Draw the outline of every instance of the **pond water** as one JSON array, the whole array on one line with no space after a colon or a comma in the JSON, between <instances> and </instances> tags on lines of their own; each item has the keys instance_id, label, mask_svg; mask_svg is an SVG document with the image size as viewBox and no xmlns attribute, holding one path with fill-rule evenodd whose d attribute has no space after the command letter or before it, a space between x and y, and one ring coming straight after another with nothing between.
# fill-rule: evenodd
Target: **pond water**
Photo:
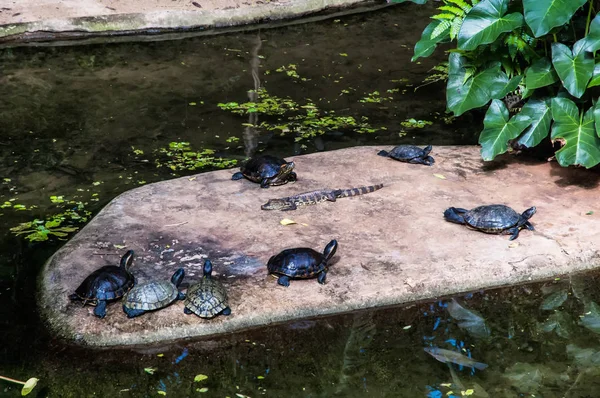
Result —
<instances>
[{"instance_id":1,"label":"pond water","mask_svg":"<svg viewBox=\"0 0 600 398\"><path fill-rule=\"evenodd\" d=\"M1 229L0 276L0 374L24 380L34 376L43 379L31 395L44 397L125 396L272 396L509 397L594 397L600 360L600 310L594 306L596 275L484 292L412 306L305 321L230 335L216 340L183 341L170 346L101 351L69 346L49 336L37 313L35 303L36 279L44 263L71 232L60 228L78 228L116 195L140 185L222 167L261 151L286 157L359 145L432 144L476 144L482 115L454 119L445 114L444 83L421 86L444 55L411 63L412 50L433 9L407 4L374 12L273 29L145 43L130 43L61 47L31 47L0 50L0 177ZM490 365L484 370L438 362L422 349L431 346L453 350ZM250 91L262 86L260 113L232 113L257 95ZM20 396L17 386L1 382L0 396ZM23 229L32 231L17 236L9 229L41 219ZM43 232L34 229L41 223L49 228ZM465 356L451 359L464 364Z\"/></svg>"}]
</instances>

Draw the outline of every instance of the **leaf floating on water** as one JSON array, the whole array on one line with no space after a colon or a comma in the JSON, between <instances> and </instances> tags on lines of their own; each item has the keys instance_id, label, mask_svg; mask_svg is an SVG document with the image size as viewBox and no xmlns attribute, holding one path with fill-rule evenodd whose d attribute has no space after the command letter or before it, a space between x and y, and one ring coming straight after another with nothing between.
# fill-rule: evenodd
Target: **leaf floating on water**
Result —
<instances>
[{"instance_id":1,"label":"leaf floating on water","mask_svg":"<svg viewBox=\"0 0 600 398\"><path fill-rule=\"evenodd\" d=\"M517 362L512 366L504 371L503 377L520 393L533 393L537 391L542 384L542 380L545 376L549 377L553 372L548 368L542 365L533 365L526 363Z\"/></svg>"},{"instance_id":2,"label":"leaf floating on water","mask_svg":"<svg viewBox=\"0 0 600 398\"><path fill-rule=\"evenodd\" d=\"M559 336L567 339L571 337L574 323L571 317L566 312L558 311L548 317L544 323L538 325L538 327L541 331L549 333L553 331Z\"/></svg>"},{"instance_id":3,"label":"leaf floating on water","mask_svg":"<svg viewBox=\"0 0 600 398\"><path fill-rule=\"evenodd\" d=\"M209 389L207 387L203 387L195 390L201 393L204 393L208 391Z\"/></svg>"},{"instance_id":4,"label":"leaf floating on water","mask_svg":"<svg viewBox=\"0 0 600 398\"><path fill-rule=\"evenodd\" d=\"M199 374L195 376L194 381L195 382L200 382L205 380L208 379L208 376L203 374Z\"/></svg>"},{"instance_id":5,"label":"leaf floating on water","mask_svg":"<svg viewBox=\"0 0 600 398\"><path fill-rule=\"evenodd\" d=\"M257 376L257 379L261 380L265 378L264 376Z\"/></svg>"},{"instance_id":6,"label":"leaf floating on water","mask_svg":"<svg viewBox=\"0 0 600 398\"><path fill-rule=\"evenodd\" d=\"M465 396L468 396L473 395L474 391L473 389L468 389L465 391L461 391L461 394Z\"/></svg>"},{"instance_id":7,"label":"leaf floating on water","mask_svg":"<svg viewBox=\"0 0 600 398\"><path fill-rule=\"evenodd\" d=\"M582 370L592 367L596 367L600 366L600 352L595 350L591 348L581 348L574 344L568 344L566 348L568 356L573 358L574 363Z\"/></svg>"},{"instance_id":8,"label":"leaf floating on water","mask_svg":"<svg viewBox=\"0 0 600 398\"><path fill-rule=\"evenodd\" d=\"M585 305L584 309L585 313L581 320L581 324L588 329L596 334L600 334L600 306L594 302L589 302L591 303Z\"/></svg>"},{"instance_id":9,"label":"leaf floating on water","mask_svg":"<svg viewBox=\"0 0 600 398\"><path fill-rule=\"evenodd\" d=\"M289 219L285 218L287 219L282 219L280 222L280 224L286 226L286 225L297 224L296 222L290 219Z\"/></svg>"},{"instance_id":10,"label":"leaf floating on water","mask_svg":"<svg viewBox=\"0 0 600 398\"><path fill-rule=\"evenodd\" d=\"M452 318L458 321L458 326L461 328L466 330L475 337L486 338L490 336L490 331L483 317L474 311L466 308L460 304L454 299L452 299L447 308L448 312Z\"/></svg>"},{"instance_id":11,"label":"leaf floating on water","mask_svg":"<svg viewBox=\"0 0 600 398\"><path fill-rule=\"evenodd\" d=\"M152 375L157 369L157 368L148 367L143 370L147 373Z\"/></svg>"},{"instance_id":12,"label":"leaf floating on water","mask_svg":"<svg viewBox=\"0 0 600 398\"><path fill-rule=\"evenodd\" d=\"M28 395L35 387L36 386L39 379L35 378L29 378L25 383L21 391L21 395L24 396Z\"/></svg>"},{"instance_id":13,"label":"leaf floating on water","mask_svg":"<svg viewBox=\"0 0 600 398\"><path fill-rule=\"evenodd\" d=\"M158 394L166 396L167 395L165 391L159 390L157 390L157 392Z\"/></svg>"},{"instance_id":14,"label":"leaf floating on water","mask_svg":"<svg viewBox=\"0 0 600 398\"><path fill-rule=\"evenodd\" d=\"M432 175L436 177L437 177L437 178L445 180L447 178L444 175L440 174L436 174L438 173Z\"/></svg>"},{"instance_id":15,"label":"leaf floating on water","mask_svg":"<svg viewBox=\"0 0 600 398\"><path fill-rule=\"evenodd\" d=\"M156 357L164 357L164 354L160 353L156 355L158 356Z\"/></svg>"},{"instance_id":16,"label":"leaf floating on water","mask_svg":"<svg viewBox=\"0 0 600 398\"><path fill-rule=\"evenodd\" d=\"M540 307L543 310L553 310L559 307L567 300L568 296L568 291L567 287L562 287L561 289L554 292L546 297L542 303Z\"/></svg>"}]
</instances>

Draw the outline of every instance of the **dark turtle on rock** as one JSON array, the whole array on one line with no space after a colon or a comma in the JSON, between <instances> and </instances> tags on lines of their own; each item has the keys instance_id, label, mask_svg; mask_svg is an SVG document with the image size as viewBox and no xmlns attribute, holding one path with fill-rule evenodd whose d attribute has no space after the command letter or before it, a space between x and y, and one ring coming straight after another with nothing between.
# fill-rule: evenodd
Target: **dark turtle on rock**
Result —
<instances>
[{"instance_id":1,"label":"dark turtle on rock","mask_svg":"<svg viewBox=\"0 0 600 398\"><path fill-rule=\"evenodd\" d=\"M297 175L293 172L294 166L294 162L288 162L284 159L270 155L259 155L250 159L241 167L241 171L232 175L232 180L238 180L245 177L249 180L260 184L262 188L267 188L270 186L283 185L289 182L296 181Z\"/></svg>"},{"instance_id":2,"label":"dark turtle on rock","mask_svg":"<svg viewBox=\"0 0 600 398\"><path fill-rule=\"evenodd\" d=\"M464 224L468 227L487 233L498 234L512 234L509 240L513 240L517 238L521 229L525 228L533 231L535 227L528 221L536 212L536 206L532 207L519 214L511 208L507 206L498 204L488 205L480 206L470 210L452 207L447 209L444 213L444 218L448 221L460 224Z\"/></svg>"},{"instance_id":3,"label":"dark turtle on rock","mask_svg":"<svg viewBox=\"0 0 600 398\"><path fill-rule=\"evenodd\" d=\"M184 313L189 314L193 313L202 318L212 318L219 314L226 315L230 315L231 311L227 302L227 293L225 288L222 283L212 278L212 263L206 258L203 269L203 278L196 284L188 288L186 298L184 302Z\"/></svg>"},{"instance_id":4,"label":"dark turtle on rock","mask_svg":"<svg viewBox=\"0 0 600 398\"><path fill-rule=\"evenodd\" d=\"M395 147L390 152L384 150L378 151L379 156L389 157L396 160L409 163L418 164L422 164L430 166L434 164L434 158L428 155L432 149L431 144L422 149L413 145L400 145Z\"/></svg>"},{"instance_id":5,"label":"dark turtle on rock","mask_svg":"<svg viewBox=\"0 0 600 398\"><path fill-rule=\"evenodd\" d=\"M100 268L88 275L76 290L74 294L69 295L69 299L73 301L82 301L83 305L88 304L95 306L94 315L100 318L104 318L106 314L106 308L107 302L119 299L122 297L134 286L135 280L132 274L128 270L133 260L134 250L129 250L122 257L119 266L109 265Z\"/></svg>"},{"instance_id":6,"label":"dark turtle on rock","mask_svg":"<svg viewBox=\"0 0 600 398\"><path fill-rule=\"evenodd\" d=\"M182 281L185 275L184 268L179 268L173 275L170 281L163 280L159 281L151 281L143 284L139 284L132 288L123 298L123 310L129 318L141 315L146 312L164 308L176 300L185 300L185 294L179 291L178 288Z\"/></svg>"},{"instance_id":7,"label":"dark turtle on rock","mask_svg":"<svg viewBox=\"0 0 600 398\"><path fill-rule=\"evenodd\" d=\"M326 278L328 261L333 257L338 247L337 240L333 240L327 244L322 254L310 248L297 248L287 249L270 258L267 264L267 268L269 273L280 275L278 279L278 284L288 287L290 283L290 279L305 279L317 277L319 283L324 285Z\"/></svg>"}]
</instances>

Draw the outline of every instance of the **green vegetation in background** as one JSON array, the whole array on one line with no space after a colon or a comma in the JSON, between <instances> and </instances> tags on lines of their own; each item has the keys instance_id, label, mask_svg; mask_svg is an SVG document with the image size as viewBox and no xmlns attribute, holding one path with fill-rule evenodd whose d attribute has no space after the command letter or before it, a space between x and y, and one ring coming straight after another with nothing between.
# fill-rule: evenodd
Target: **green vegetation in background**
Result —
<instances>
[{"instance_id":1,"label":"green vegetation in background","mask_svg":"<svg viewBox=\"0 0 600 398\"><path fill-rule=\"evenodd\" d=\"M256 113L267 116L276 116L276 121L263 121L257 125L243 123L247 126L273 131L277 131L282 135L291 132L296 134L296 141L312 138L330 131L345 129L351 129L360 133L372 133L382 129L370 125L368 118L363 116L357 119L352 116L337 116L333 110L328 111L320 110L313 101L308 98L305 105L301 105L290 98L282 98L269 94L265 88L261 87L257 92L259 101L242 103L232 102L218 104L219 108L241 115ZM364 102L383 102L378 92L369 94ZM387 91L394 92L392 89Z\"/></svg>"},{"instance_id":2,"label":"green vegetation in background","mask_svg":"<svg viewBox=\"0 0 600 398\"><path fill-rule=\"evenodd\" d=\"M65 239L72 233L79 230L80 226L88 221L91 212L85 209L85 204L81 202L67 201L61 196L51 196L51 201L56 204L62 204L73 205L75 206L60 213L51 215L43 219L35 219L31 221L19 224L19 225L10 229L11 232L17 236L23 235L28 241L33 242L47 241L51 236L61 240Z\"/></svg>"},{"instance_id":3,"label":"green vegetation in background","mask_svg":"<svg viewBox=\"0 0 600 398\"><path fill-rule=\"evenodd\" d=\"M186 170L193 171L209 167L218 168L229 168L237 165L237 160L233 159L227 159L213 156L215 151L211 149L204 149L200 151L193 151L189 142L170 142L168 148L161 148L155 151L161 156L155 160L156 167L167 167L174 171L179 171ZM134 148L134 153L141 154L136 152Z\"/></svg>"},{"instance_id":4,"label":"green vegetation in background","mask_svg":"<svg viewBox=\"0 0 600 398\"><path fill-rule=\"evenodd\" d=\"M425 29L415 46L413 60L431 55L438 44L456 41L458 47L450 51L448 61L447 108L458 116L469 110L489 105L484 120L484 128L480 135L481 153L484 160L491 160L508 150L511 144L520 147L534 147L546 138L562 144L562 148L556 152L556 159L562 166L577 165L589 168L600 163L600 107L594 87L600 86L600 58L596 57L600 46L600 4L597 0L556 1L552 0L445 0L434 20ZM507 107L502 99L514 93L524 102L520 108ZM390 0L395 3L410 1L423 5L427 0Z\"/></svg>"}]
</instances>

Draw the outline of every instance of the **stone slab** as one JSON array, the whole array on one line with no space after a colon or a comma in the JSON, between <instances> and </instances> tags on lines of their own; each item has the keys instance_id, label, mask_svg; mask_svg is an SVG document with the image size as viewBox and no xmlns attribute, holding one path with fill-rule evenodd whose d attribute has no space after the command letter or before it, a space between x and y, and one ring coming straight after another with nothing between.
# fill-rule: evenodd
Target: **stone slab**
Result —
<instances>
[{"instance_id":1,"label":"stone slab","mask_svg":"<svg viewBox=\"0 0 600 398\"><path fill-rule=\"evenodd\" d=\"M18 43L72 40L98 36L106 37L140 35L150 35L154 40L159 39L156 33L175 32L210 32L214 29L223 30L227 28L285 20L323 12L335 12L356 7L375 8L386 6L385 2L372 0L187 0L41 0L9 0L0 7L0 43ZM161 40L172 36L162 36Z\"/></svg>"},{"instance_id":2,"label":"stone slab","mask_svg":"<svg viewBox=\"0 0 600 398\"><path fill-rule=\"evenodd\" d=\"M401 163L375 155L381 147L357 147L293 157L299 177L297 183L264 189L248 181L230 181L233 170L222 170L148 185L127 192L114 199L92 221L49 260L40 278L39 305L51 328L63 338L95 346L129 345L220 334L298 319L394 305L479 289L520 283L600 266L600 205L598 201L599 173L585 169L563 169L554 162L529 162L508 156L497 162L483 163L477 147L434 147L435 165L431 167ZM200 279L203 260L208 255L215 265L216 277L228 287L232 316L207 320L183 314L183 303L130 320L121 312L120 303L109 305L107 318L101 320L92 316L92 307L71 304L66 298L92 270L107 264L116 264L126 249L134 249L137 254L132 270L139 281L168 277L181 265L189 273L184 282L189 285ZM505 235L489 235L444 221L442 214L449 205L468 208L491 203L507 204L520 212L535 204L538 211L531 220L537 231L523 231L514 243ZM282 249L305 246L320 250L334 237L340 244L329 271L327 284L321 285L315 280L292 281L290 288L281 287L266 271L265 262ZM259 206L269 199L322 188L346 188L383 182L383 189L366 195L304 207L292 212L262 211ZM299 223L285 226L279 223L285 217Z\"/></svg>"}]
</instances>

